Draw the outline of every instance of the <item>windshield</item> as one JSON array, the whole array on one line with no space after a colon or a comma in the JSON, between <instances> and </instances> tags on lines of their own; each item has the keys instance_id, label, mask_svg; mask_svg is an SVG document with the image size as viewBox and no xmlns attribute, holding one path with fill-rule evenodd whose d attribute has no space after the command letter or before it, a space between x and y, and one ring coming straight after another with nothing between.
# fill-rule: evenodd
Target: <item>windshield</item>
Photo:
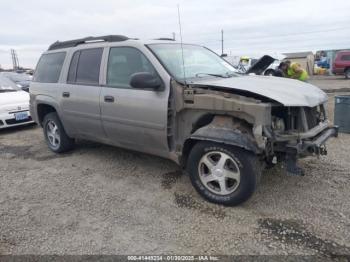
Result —
<instances>
[{"instance_id":1,"label":"windshield","mask_svg":"<svg viewBox=\"0 0 350 262\"><path fill-rule=\"evenodd\" d=\"M209 76L210 77L228 77L237 76L235 68L216 54L213 52L201 46L193 45L183 44L183 55L184 61L182 61L182 55L181 44L150 44L149 47L155 54L173 77L178 80L183 80L185 75L186 79Z\"/></svg>"}]
</instances>

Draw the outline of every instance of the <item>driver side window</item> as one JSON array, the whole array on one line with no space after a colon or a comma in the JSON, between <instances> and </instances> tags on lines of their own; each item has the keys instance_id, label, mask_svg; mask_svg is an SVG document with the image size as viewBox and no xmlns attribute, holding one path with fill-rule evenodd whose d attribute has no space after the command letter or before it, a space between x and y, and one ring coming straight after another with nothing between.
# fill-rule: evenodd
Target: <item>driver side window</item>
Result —
<instances>
[{"instance_id":1,"label":"driver side window","mask_svg":"<svg viewBox=\"0 0 350 262\"><path fill-rule=\"evenodd\" d=\"M138 49L130 47L114 47L110 49L108 61L107 72L107 85L112 87L127 88L131 88L130 83L131 74L142 72L147 72L157 76L155 69L145 56Z\"/></svg>"}]
</instances>

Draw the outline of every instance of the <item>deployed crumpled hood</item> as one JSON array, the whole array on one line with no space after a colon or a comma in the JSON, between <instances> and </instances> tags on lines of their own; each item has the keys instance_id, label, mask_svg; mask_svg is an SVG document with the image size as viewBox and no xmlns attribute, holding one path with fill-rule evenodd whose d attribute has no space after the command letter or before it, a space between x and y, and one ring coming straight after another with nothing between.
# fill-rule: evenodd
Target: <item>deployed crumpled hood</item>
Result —
<instances>
[{"instance_id":1,"label":"deployed crumpled hood","mask_svg":"<svg viewBox=\"0 0 350 262\"><path fill-rule=\"evenodd\" d=\"M17 91L15 92L7 92L1 93L0 91L0 107L5 107L20 104L20 105L24 104L28 104L29 107L29 95L27 92L23 91Z\"/></svg>"},{"instance_id":2,"label":"deployed crumpled hood","mask_svg":"<svg viewBox=\"0 0 350 262\"><path fill-rule=\"evenodd\" d=\"M268 76L252 76L241 76L226 78L206 78L196 80L191 82L192 85L200 85L226 88L246 91L257 94L276 101L286 106L302 106L313 107L327 101L327 95L322 90L315 86L298 80Z\"/></svg>"}]
</instances>

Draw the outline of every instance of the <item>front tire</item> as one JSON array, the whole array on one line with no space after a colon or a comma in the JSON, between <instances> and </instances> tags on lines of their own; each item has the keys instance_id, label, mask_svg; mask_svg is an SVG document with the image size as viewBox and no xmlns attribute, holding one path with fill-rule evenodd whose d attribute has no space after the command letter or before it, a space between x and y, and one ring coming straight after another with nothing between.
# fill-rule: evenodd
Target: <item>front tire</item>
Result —
<instances>
[{"instance_id":1,"label":"front tire","mask_svg":"<svg viewBox=\"0 0 350 262\"><path fill-rule=\"evenodd\" d=\"M44 135L46 142L48 146L53 152L57 153L61 153L66 152L72 149L74 145L74 139L72 139L67 135L59 118L56 112L51 112L53 113L48 113L44 118L43 123L43 127Z\"/></svg>"},{"instance_id":2,"label":"front tire","mask_svg":"<svg viewBox=\"0 0 350 262\"><path fill-rule=\"evenodd\" d=\"M191 150L187 163L187 168L192 184L201 196L210 202L230 206L238 205L249 199L255 191L261 174L259 162L257 156L250 152L233 146L211 142L198 142Z\"/></svg>"}]
</instances>

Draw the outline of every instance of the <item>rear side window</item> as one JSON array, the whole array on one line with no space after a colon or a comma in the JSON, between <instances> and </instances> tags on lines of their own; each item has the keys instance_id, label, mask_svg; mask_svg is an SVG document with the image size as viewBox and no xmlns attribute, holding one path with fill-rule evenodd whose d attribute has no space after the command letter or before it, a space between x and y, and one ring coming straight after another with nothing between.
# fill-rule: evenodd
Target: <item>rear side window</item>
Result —
<instances>
[{"instance_id":1,"label":"rear side window","mask_svg":"<svg viewBox=\"0 0 350 262\"><path fill-rule=\"evenodd\" d=\"M38 63L33 79L33 81L37 82L50 83L56 83L58 82L61 71L66 54L65 52L57 52L59 53L54 53L46 54L42 55Z\"/></svg>"},{"instance_id":2,"label":"rear side window","mask_svg":"<svg viewBox=\"0 0 350 262\"><path fill-rule=\"evenodd\" d=\"M348 55L342 55L341 60L346 61L350 61L350 54Z\"/></svg>"},{"instance_id":3,"label":"rear side window","mask_svg":"<svg viewBox=\"0 0 350 262\"><path fill-rule=\"evenodd\" d=\"M103 49L101 48L96 48L94 49L90 49L82 50L75 52L72 58L68 74L67 82L71 83L84 84L99 84L99 78L101 61Z\"/></svg>"}]
</instances>

